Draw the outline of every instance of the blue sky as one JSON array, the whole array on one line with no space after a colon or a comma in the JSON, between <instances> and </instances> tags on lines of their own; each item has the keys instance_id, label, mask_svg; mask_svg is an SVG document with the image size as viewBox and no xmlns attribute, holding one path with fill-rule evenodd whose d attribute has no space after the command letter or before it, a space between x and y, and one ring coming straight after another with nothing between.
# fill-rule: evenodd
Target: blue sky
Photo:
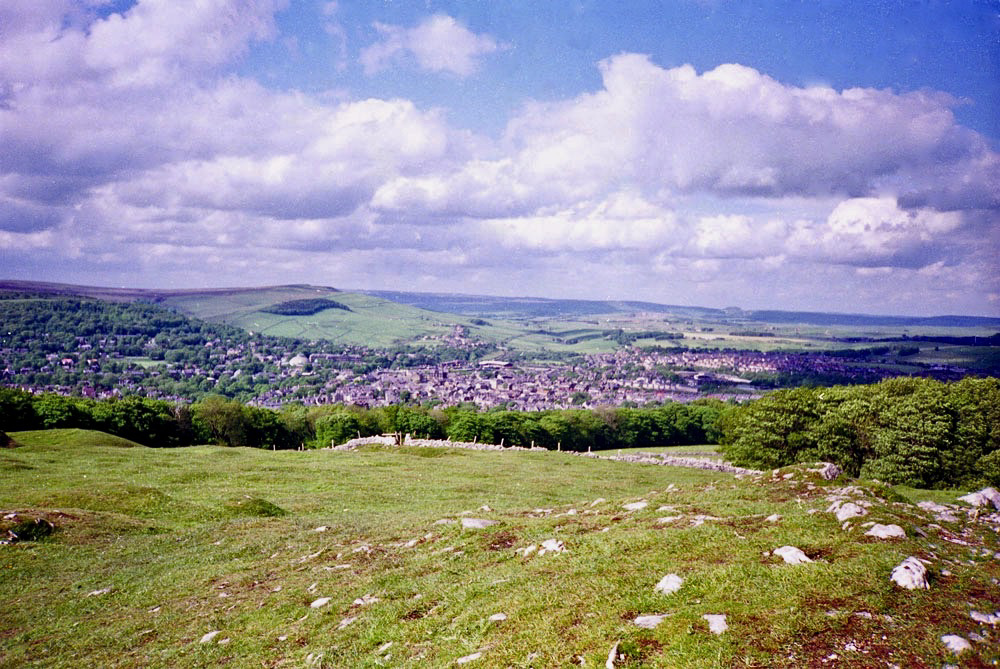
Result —
<instances>
[{"instance_id":1,"label":"blue sky","mask_svg":"<svg viewBox=\"0 0 1000 669\"><path fill-rule=\"evenodd\" d=\"M1000 314L1000 2L731 2L723 0L644 2L331 2L324 0L208 0L195 6L164 0L7 0L0 10L0 275L13 278L109 285L194 287L308 282L341 287L644 300L684 304L905 314Z\"/></svg>"}]
</instances>

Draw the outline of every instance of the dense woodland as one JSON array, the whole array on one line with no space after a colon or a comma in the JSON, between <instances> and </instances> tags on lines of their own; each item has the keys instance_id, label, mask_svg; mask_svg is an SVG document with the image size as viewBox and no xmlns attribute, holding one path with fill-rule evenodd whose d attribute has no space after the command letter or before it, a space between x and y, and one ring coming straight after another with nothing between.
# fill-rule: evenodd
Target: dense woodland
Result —
<instances>
[{"instance_id":1,"label":"dense woodland","mask_svg":"<svg viewBox=\"0 0 1000 669\"><path fill-rule=\"evenodd\" d=\"M784 389L725 411L718 425L725 456L738 465L769 469L797 462L832 461L842 466L850 475L919 487L973 486L986 481L1000 486L1000 380L993 378L967 378L950 384L927 379L897 378L870 385Z\"/></svg>"},{"instance_id":2,"label":"dense woodland","mask_svg":"<svg viewBox=\"0 0 1000 669\"><path fill-rule=\"evenodd\" d=\"M49 394L33 394L14 388L0 388L0 429L7 431L55 428L84 428L101 430L152 447L169 447L202 443L282 449L327 447L355 437L404 432L412 436L582 451L606 449L706 443L719 439L715 427L724 404L706 399L688 404L670 403L658 408L638 409L559 410L530 412L496 410L484 412L466 406L437 409L396 405L369 409L351 406L331 405L312 407L290 404L277 411L248 405L218 395L190 404L176 403L133 396L119 399L96 400Z\"/></svg>"}]
</instances>

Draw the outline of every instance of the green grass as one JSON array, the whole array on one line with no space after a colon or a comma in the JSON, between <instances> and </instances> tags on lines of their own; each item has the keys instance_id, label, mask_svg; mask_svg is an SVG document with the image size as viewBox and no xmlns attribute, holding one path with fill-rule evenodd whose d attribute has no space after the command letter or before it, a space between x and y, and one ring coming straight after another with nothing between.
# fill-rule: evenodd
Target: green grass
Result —
<instances>
[{"instance_id":1,"label":"green grass","mask_svg":"<svg viewBox=\"0 0 1000 669\"><path fill-rule=\"evenodd\" d=\"M979 630L968 615L969 607L991 612L1000 607L991 579L1000 577L1000 562L982 556L980 548L998 549L996 535L974 529L962 538L970 547L941 540L959 528L930 529L922 510L879 501L869 493L872 520L900 523L912 538L892 543L863 539L857 529L846 532L826 509L826 489L797 475L788 481L740 479L712 472L612 462L555 453L439 450L431 458L425 449L285 452L203 446L181 449L119 448L113 438L86 431L13 433L22 446L0 452L0 517L48 518L58 529L44 540L0 547L0 666L235 667L444 667L473 652L484 653L471 667L535 667L602 666L616 640L631 658L617 667L809 667L836 652L845 666L938 667L949 659L939 636ZM889 583L888 574L905 556L935 554L931 591L903 592ZM795 567L763 553L790 543L823 561ZM567 553L525 557L515 551L552 537L565 542ZM653 586L670 571L686 579L681 591L669 597L654 593ZM712 636L701 615L726 612L730 631ZM997 646L982 641L963 660L986 663L997 656ZM463 513L499 522L484 530L464 530L455 522ZM630 621L645 613L670 613L654 631L638 628ZM645 499L649 507L628 513L622 503ZM221 633L207 644L198 641L213 629ZM319 597L331 598L324 608L309 607ZM763 520L773 512L784 516L778 524ZM717 518L694 527L698 514ZM380 601L355 606L365 594ZM506 621L489 622L494 613L506 613Z\"/></svg>"}]
</instances>

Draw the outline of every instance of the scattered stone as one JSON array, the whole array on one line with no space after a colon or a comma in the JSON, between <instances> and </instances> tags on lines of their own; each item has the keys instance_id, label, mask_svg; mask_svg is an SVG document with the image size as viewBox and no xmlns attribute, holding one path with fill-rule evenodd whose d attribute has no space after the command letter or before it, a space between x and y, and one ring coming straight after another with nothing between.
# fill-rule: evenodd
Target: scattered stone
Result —
<instances>
[{"instance_id":1,"label":"scattered stone","mask_svg":"<svg viewBox=\"0 0 1000 669\"><path fill-rule=\"evenodd\" d=\"M816 463L821 465L818 469L810 469L809 471L818 473L824 480L833 480L839 477L843 472L842 468L835 464L826 462L828 463Z\"/></svg>"},{"instance_id":2,"label":"scattered stone","mask_svg":"<svg viewBox=\"0 0 1000 669\"><path fill-rule=\"evenodd\" d=\"M653 629L659 625L659 624L671 614L649 614L647 615L640 615L633 620L634 624L645 629Z\"/></svg>"},{"instance_id":3,"label":"scattered stone","mask_svg":"<svg viewBox=\"0 0 1000 669\"><path fill-rule=\"evenodd\" d=\"M377 649L375 653L379 655L383 654L386 650L387 651L393 644L392 640L383 644Z\"/></svg>"},{"instance_id":4,"label":"scattered stone","mask_svg":"<svg viewBox=\"0 0 1000 669\"><path fill-rule=\"evenodd\" d=\"M214 630L207 633L202 636L199 643L207 643L213 640L221 632L218 630Z\"/></svg>"},{"instance_id":5,"label":"scattered stone","mask_svg":"<svg viewBox=\"0 0 1000 669\"><path fill-rule=\"evenodd\" d=\"M941 640L948 649L953 653L957 655L967 650L971 650L971 645L967 639L957 635L950 634L941 636Z\"/></svg>"},{"instance_id":6,"label":"scattered stone","mask_svg":"<svg viewBox=\"0 0 1000 669\"><path fill-rule=\"evenodd\" d=\"M953 508L948 506L939 504L929 501L923 501L916 504L920 508L929 511L935 514L935 519L939 522L944 522L957 523L958 519Z\"/></svg>"},{"instance_id":7,"label":"scattered stone","mask_svg":"<svg viewBox=\"0 0 1000 669\"><path fill-rule=\"evenodd\" d=\"M606 502L606 499L602 498L598 498L591 502L589 506L593 507L599 504Z\"/></svg>"},{"instance_id":8,"label":"scattered stone","mask_svg":"<svg viewBox=\"0 0 1000 669\"><path fill-rule=\"evenodd\" d=\"M507 615L503 613L497 613L492 615L487 619L491 622L501 622L507 620Z\"/></svg>"},{"instance_id":9,"label":"scattered stone","mask_svg":"<svg viewBox=\"0 0 1000 669\"><path fill-rule=\"evenodd\" d=\"M783 546L774 550L772 554L782 557L785 563L790 564L800 564L813 562L803 551L798 548L791 546Z\"/></svg>"},{"instance_id":10,"label":"scattered stone","mask_svg":"<svg viewBox=\"0 0 1000 669\"><path fill-rule=\"evenodd\" d=\"M543 555L547 552L561 553L566 550L563 542L556 539L549 539L542 542L541 547L538 552L539 555Z\"/></svg>"},{"instance_id":11,"label":"scattered stone","mask_svg":"<svg viewBox=\"0 0 1000 669\"><path fill-rule=\"evenodd\" d=\"M647 501L639 501L637 502L627 503L623 505L623 509L630 511L637 511L645 508L649 505Z\"/></svg>"},{"instance_id":12,"label":"scattered stone","mask_svg":"<svg viewBox=\"0 0 1000 669\"><path fill-rule=\"evenodd\" d=\"M357 617L347 617L342 620L339 624L337 628L339 630L343 630L357 620Z\"/></svg>"},{"instance_id":13,"label":"scattered stone","mask_svg":"<svg viewBox=\"0 0 1000 669\"><path fill-rule=\"evenodd\" d=\"M858 505L853 502L844 502L839 500L832 503L826 512L834 513L840 522L844 522L852 518L867 515L867 510Z\"/></svg>"},{"instance_id":14,"label":"scattered stone","mask_svg":"<svg viewBox=\"0 0 1000 669\"><path fill-rule=\"evenodd\" d=\"M533 544L521 549L519 549L516 551L526 557L533 553L537 550L537 546Z\"/></svg>"},{"instance_id":15,"label":"scattered stone","mask_svg":"<svg viewBox=\"0 0 1000 669\"><path fill-rule=\"evenodd\" d=\"M490 512L493 510L487 505L483 505L478 509L481 511L486 512Z\"/></svg>"},{"instance_id":16,"label":"scattered stone","mask_svg":"<svg viewBox=\"0 0 1000 669\"><path fill-rule=\"evenodd\" d=\"M455 522L455 520L451 519L441 519L435 522L432 524L437 525L444 525L451 524Z\"/></svg>"},{"instance_id":17,"label":"scattered stone","mask_svg":"<svg viewBox=\"0 0 1000 669\"><path fill-rule=\"evenodd\" d=\"M992 487L988 487L981 490L958 498L959 500L967 503L975 507L987 506L991 505L996 509L1000 510L1000 492Z\"/></svg>"},{"instance_id":18,"label":"scattered stone","mask_svg":"<svg viewBox=\"0 0 1000 669\"><path fill-rule=\"evenodd\" d=\"M978 622L991 625L995 625L1000 622L1000 611L991 614L989 613L982 613L973 610L969 613L972 619Z\"/></svg>"},{"instance_id":19,"label":"scattered stone","mask_svg":"<svg viewBox=\"0 0 1000 669\"><path fill-rule=\"evenodd\" d=\"M881 539L906 538L906 532L898 525L894 524L884 525L876 523L865 533L865 536L869 536Z\"/></svg>"},{"instance_id":20,"label":"scattered stone","mask_svg":"<svg viewBox=\"0 0 1000 669\"><path fill-rule=\"evenodd\" d=\"M483 529L490 526L498 524L498 521L485 519L469 518L462 518L462 527L466 529Z\"/></svg>"},{"instance_id":21,"label":"scattered stone","mask_svg":"<svg viewBox=\"0 0 1000 669\"><path fill-rule=\"evenodd\" d=\"M615 669L615 662L618 658L618 648L621 641L616 641L611 648L608 655L605 665L605 669Z\"/></svg>"},{"instance_id":22,"label":"scattered stone","mask_svg":"<svg viewBox=\"0 0 1000 669\"><path fill-rule=\"evenodd\" d=\"M227 637L223 639L218 642L219 645L226 645L230 643L232 639Z\"/></svg>"},{"instance_id":23,"label":"scattered stone","mask_svg":"<svg viewBox=\"0 0 1000 669\"><path fill-rule=\"evenodd\" d=\"M323 607L331 601L331 597L323 597L315 600L310 604L310 607L315 609Z\"/></svg>"},{"instance_id":24,"label":"scattered stone","mask_svg":"<svg viewBox=\"0 0 1000 669\"><path fill-rule=\"evenodd\" d=\"M658 518L657 521L658 524L664 524L679 520L683 518L683 516L678 515L676 516L669 516Z\"/></svg>"},{"instance_id":25,"label":"scattered stone","mask_svg":"<svg viewBox=\"0 0 1000 669\"><path fill-rule=\"evenodd\" d=\"M319 526L314 529L314 531L320 533L325 532L330 528L327 526Z\"/></svg>"},{"instance_id":26,"label":"scattered stone","mask_svg":"<svg viewBox=\"0 0 1000 669\"><path fill-rule=\"evenodd\" d=\"M764 520L767 522L775 523L780 521L782 518L782 516L778 514L773 514L769 516Z\"/></svg>"},{"instance_id":27,"label":"scattered stone","mask_svg":"<svg viewBox=\"0 0 1000 669\"><path fill-rule=\"evenodd\" d=\"M654 592L659 592L665 595L668 595L678 591L683 583L683 579L677 574L671 573L663 577L654 588Z\"/></svg>"},{"instance_id":28,"label":"scattered stone","mask_svg":"<svg viewBox=\"0 0 1000 669\"><path fill-rule=\"evenodd\" d=\"M891 574L891 580L902 587L908 589L928 589L929 585L927 579L927 571L924 565L918 558L912 556L905 559L901 564L894 568Z\"/></svg>"},{"instance_id":29,"label":"scattered stone","mask_svg":"<svg viewBox=\"0 0 1000 669\"><path fill-rule=\"evenodd\" d=\"M465 656L461 657L456 660L456 664L461 665L480 659L482 656L482 652L478 652Z\"/></svg>"},{"instance_id":30,"label":"scattered stone","mask_svg":"<svg viewBox=\"0 0 1000 669\"><path fill-rule=\"evenodd\" d=\"M724 633L728 630L728 625L726 619L726 614L705 614L701 617L708 622L709 626L710 632L717 635Z\"/></svg>"},{"instance_id":31,"label":"scattered stone","mask_svg":"<svg viewBox=\"0 0 1000 669\"><path fill-rule=\"evenodd\" d=\"M360 598L355 599L353 602L353 606L366 606L381 601L376 597L370 594L366 594Z\"/></svg>"},{"instance_id":32,"label":"scattered stone","mask_svg":"<svg viewBox=\"0 0 1000 669\"><path fill-rule=\"evenodd\" d=\"M96 596L107 594L111 592L111 587L107 587L101 589L95 590L90 592L86 595L87 597Z\"/></svg>"}]
</instances>

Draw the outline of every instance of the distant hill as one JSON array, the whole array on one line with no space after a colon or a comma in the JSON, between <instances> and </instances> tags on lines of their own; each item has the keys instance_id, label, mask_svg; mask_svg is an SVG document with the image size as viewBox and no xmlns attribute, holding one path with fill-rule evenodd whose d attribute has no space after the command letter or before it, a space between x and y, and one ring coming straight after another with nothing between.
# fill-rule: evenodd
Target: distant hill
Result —
<instances>
[{"instance_id":1,"label":"distant hill","mask_svg":"<svg viewBox=\"0 0 1000 669\"><path fill-rule=\"evenodd\" d=\"M742 310L734 308L721 309L693 306L670 305L641 301L612 301L518 297L504 297L394 291L359 291L396 302L434 311L481 317L534 318L561 318L633 313L662 314L680 318L694 318L718 321L831 326L954 327L977 327L1000 328L1000 318L953 315L920 317L770 310Z\"/></svg>"},{"instance_id":2,"label":"distant hill","mask_svg":"<svg viewBox=\"0 0 1000 669\"><path fill-rule=\"evenodd\" d=\"M504 297L372 290L374 291L359 291L396 302L433 311L483 317L530 318L571 318L613 314L636 313L648 313L670 315L677 317L709 318L718 319L727 316L722 309L669 305L639 301L611 301L525 297Z\"/></svg>"},{"instance_id":3,"label":"distant hill","mask_svg":"<svg viewBox=\"0 0 1000 669\"><path fill-rule=\"evenodd\" d=\"M167 304L186 314L211 321L227 323L266 334L314 338L329 338L377 345L415 336L437 335L453 325L477 326L471 319L556 319L569 320L606 315L662 315L666 317L732 323L762 323L785 325L899 327L1000 328L1000 318L980 316L889 316L798 311L722 309L629 300L585 300L372 290L343 291L336 288L303 284L250 287L173 289L113 288L33 281L2 280L0 291L88 297L119 302L143 300ZM305 300L330 300L342 314L330 316L330 308L301 314L284 312L282 305ZM322 311L328 324L316 327L316 321L290 321L286 319L317 315ZM378 327L390 327L392 333L381 337ZM340 325L358 335L345 337ZM274 316L285 316L286 320L277 321Z\"/></svg>"}]
</instances>

